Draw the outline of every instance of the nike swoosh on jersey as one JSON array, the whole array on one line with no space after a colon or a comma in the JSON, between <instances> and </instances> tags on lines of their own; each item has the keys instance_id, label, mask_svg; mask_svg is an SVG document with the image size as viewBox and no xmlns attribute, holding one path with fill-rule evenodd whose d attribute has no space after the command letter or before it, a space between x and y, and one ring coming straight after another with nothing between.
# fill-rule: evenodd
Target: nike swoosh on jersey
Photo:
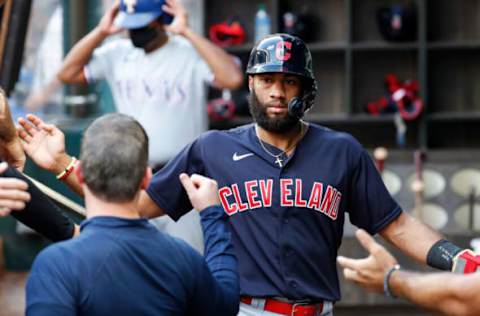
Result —
<instances>
[{"instance_id":1,"label":"nike swoosh on jersey","mask_svg":"<svg viewBox=\"0 0 480 316\"><path fill-rule=\"evenodd\" d=\"M251 156L255 155L253 153L249 153L241 155L238 155L237 152L235 152L232 157L233 161L237 161L241 160L250 156Z\"/></svg>"}]
</instances>

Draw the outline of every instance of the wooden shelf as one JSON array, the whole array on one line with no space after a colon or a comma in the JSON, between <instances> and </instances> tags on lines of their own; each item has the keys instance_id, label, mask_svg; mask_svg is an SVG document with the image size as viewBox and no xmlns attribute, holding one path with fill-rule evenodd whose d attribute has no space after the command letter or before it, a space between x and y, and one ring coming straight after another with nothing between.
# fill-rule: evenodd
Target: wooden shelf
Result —
<instances>
[{"instance_id":1,"label":"wooden shelf","mask_svg":"<svg viewBox=\"0 0 480 316\"><path fill-rule=\"evenodd\" d=\"M444 112L432 113L428 115L427 116L427 120L431 122L454 122L458 123L462 121L468 121L472 122L479 121L480 123L480 112L457 112L451 111L453 112Z\"/></svg>"},{"instance_id":2,"label":"wooden shelf","mask_svg":"<svg viewBox=\"0 0 480 316\"><path fill-rule=\"evenodd\" d=\"M432 50L451 49L480 49L480 40L473 40L469 41L463 40L461 41L445 41L431 42L427 44L428 49Z\"/></svg>"},{"instance_id":3,"label":"wooden shelf","mask_svg":"<svg viewBox=\"0 0 480 316\"><path fill-rule=\"evenodd\" d=\"M318 80L318 90L314 106L305 118L309 121L352 133L365 147L384 146L395 146L395 126L393 115L374 117L365 112L365 105L385 95L385 74L395 74L400 80L415 79L419 82L425 113L418 120L407 122L408 127L406 148L455 148L466 145L470 148L480 147L480 138L472 137L480 132L480 60L477 56L480 52L480 1L422 0L403 0L402 4L415 6L417 20L417 31L413 40L406 42L391 42L384 39L377 23L378 8L392 5L394 0L324 0L320 1L308 0L289 1L277 0L264 1L272 21L272 33L280 30L282 16L285 11L308 14L314 22L309 30L307 45L312 53L315 76ZM224 0L206 0L206 26L221 18L227 18L234 11L241 17L249 42L243 45L227 48L229 52L238 55L244 63L253 46L254 30L254 16L260 0L235 1L227 4ZM251 118L247 116L228 121L211 122L213 128L228 128L251 122ZM374 133L377 137L371 137L369 133Z\"/></svg>"},{"instance_id":4,"label":"wooden shelf","mask_svg":"<svg viewBox=\"0 0 480 316\"><path fill-rule=\"evenodd\" d=\"M314 113L306 116L306 121L308 121L320 124L339 125L352 125L375 124L394 124L394 116L390 114L378 116L375 116L367 114L328 114Z\"/></svg>"},{"instance_id":5,"label":"wooden shelf","mask_svg":"<svg viewBox=\"0 0 480 316\"><path fill-rule=\"evenodd\" d=\"M352 49L360 51L366 51L373 50L371 51L384 50L418 50L419 46L418 42L397 42L375 41L366 41L362 42L356 42L352 44Z\"/></svg>"},{"instance_id":6,"label":"wooden shelf","mask_svg":"<svg viewBox=\"0 0 480 316\"><path fill-rule=\"evenodd\" d=\"M312 53L326 51L341 51L345 50L347 44L344 42L313 42L311 43L307 43L308 46Z\"/></svg>"},{"instance_id":7,"label":"wooden shelf","mask_svg":"<svg viewBox=\"0 0 480 316\"><path fill-rule=\"evenodd\" d=\"M228 47L225 48L227 52L234 54L249 53L252 49L254 45L253 43L247 43L245 44Z\"/></svg>"}]
</instances>

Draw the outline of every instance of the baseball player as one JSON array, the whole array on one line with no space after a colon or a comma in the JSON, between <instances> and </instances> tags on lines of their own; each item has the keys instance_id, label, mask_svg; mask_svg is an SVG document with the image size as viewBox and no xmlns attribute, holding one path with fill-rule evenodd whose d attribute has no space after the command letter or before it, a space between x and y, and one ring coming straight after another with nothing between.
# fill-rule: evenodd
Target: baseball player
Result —
<instances>
[{"instance_id":1,"label":"baseball player","mask_svg":"<svg viewBox=\"0 0 480 316\"><path fill-rule=\"evenodd\" d=\"M192 207L178 179L180 173L199 173L218 181L220 202L229 216L234 248L239 261L240 292L241 296L240 315L331 315L333 302L340 300L340 293L336 267L337 250L341 243L346 212L352 223L372 234L377 233L409 255L419 261L444 270L452 269L454 256L460 249L405 213L388 193L369 155L351 135L306 122L301 117L313 105L317 88L310 51L298 37L276 33L260 41L252 50L247 69L250 97L250 108L254 123L226 131L212 131L205 133L185 148L160 171L156 173L149 188L141 194L139 202L144 216L152 217L167 214L176 220ZM28 145L38 139L53 136L42 128L43 122L32 117L31 133L24 130L21 134ZM49 152L49 157L59 157L54 165L60 170L66 166L60 162L65 155ZM54 150L43 146L41 150L27 151L34 158L41 152Z\"/></svg>"},{"instance_id":2,"label":"baseball player","mask_svg":"<svg viewBox=\"0 0 480 316\"><path fill-rule=\"evenodd\" d=\"M370 253L369 257L357 260L339 256L337 259L340 265L344 268L343 272L346 279L354 282L368 290L385 294L395 297L401 297L427 309L447 315L480 315L480 273L465 275L446 273L419 273L402 270L393 256L382 246L375 241L369 234L362 230L358 230L356 234L357 238L365 249ZM480 257L476 257L474 266L474 272L480 266Z\"/></svg>"},{"instance_id":3,"label":"baseball player","mask_svg":"<svg viewBox=\"0 0 480 316\"><path fill-rule=\"evenodd\" d=\"M211 315L234 316L238 310L238 294L237 263L231 243L231 234L226 225L228 219L219 205L216 182L199 175L180 175L179 179L184 186L195 208L199 210L206 241L205 258L184 242L160 232L145 219L140 217L137 203L140 190L146 187L153 173L147 165L148 153L148 138L140 124L129 116L115 113L104 116L93 122L86 131L82 141L81 160L75 171L85 194L87 218L81 225L82 232L78 238L55 244L45 249L37 256L30 272L26 288L26 315L65 315Z\"/></svg>"}]
</instances>

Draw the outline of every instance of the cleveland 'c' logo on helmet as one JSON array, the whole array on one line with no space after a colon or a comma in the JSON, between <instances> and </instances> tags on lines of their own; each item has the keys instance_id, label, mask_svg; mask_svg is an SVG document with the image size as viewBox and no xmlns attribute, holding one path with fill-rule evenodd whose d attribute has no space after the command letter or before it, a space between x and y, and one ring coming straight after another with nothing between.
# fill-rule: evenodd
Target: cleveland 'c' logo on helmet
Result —
<instances>
[{"instance_id":1,"label":"cleveland 'c' logo on helmet","mask_svg":"<svg viewBox=\"0 0 480 316\"><path fill-rule=\"evenodd\" d=\"M281 61L287 61L291 58L291 54L292 42L284 41L280 41L276 43L275 58Z\"/></svg>"}]
</instances>

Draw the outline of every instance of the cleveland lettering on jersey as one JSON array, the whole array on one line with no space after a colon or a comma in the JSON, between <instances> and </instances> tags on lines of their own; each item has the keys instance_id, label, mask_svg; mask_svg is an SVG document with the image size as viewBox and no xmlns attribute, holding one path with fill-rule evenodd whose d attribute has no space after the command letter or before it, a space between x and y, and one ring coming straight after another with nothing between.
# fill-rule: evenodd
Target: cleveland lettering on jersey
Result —
<instances>
[{"instance_id":1,"label":"cleveland lettering on jersey","mask_svg":"<svg viewBox=\"0 0 480 316\"><path fill-rule=\"evenodd\" d=\"M314 182L311 187L304 186L303 179L282 178L279 182L278 188L280 195L280 207L292 207L305 208L317 211L327 216L333 220L336 220L341 201L342 193L337 189L330 185L325 185L320 182ZM246 196L242 196L240 192L239 184L235 183L229 186L225 186L219 189L219 195L223 208L227 215L231 216L237 213L252 210L259 208L266 208L272 206L272 197L274 186L272 179L260 180L251 180L244 182L242 188Z\"/></svg>"}]
</instances>

